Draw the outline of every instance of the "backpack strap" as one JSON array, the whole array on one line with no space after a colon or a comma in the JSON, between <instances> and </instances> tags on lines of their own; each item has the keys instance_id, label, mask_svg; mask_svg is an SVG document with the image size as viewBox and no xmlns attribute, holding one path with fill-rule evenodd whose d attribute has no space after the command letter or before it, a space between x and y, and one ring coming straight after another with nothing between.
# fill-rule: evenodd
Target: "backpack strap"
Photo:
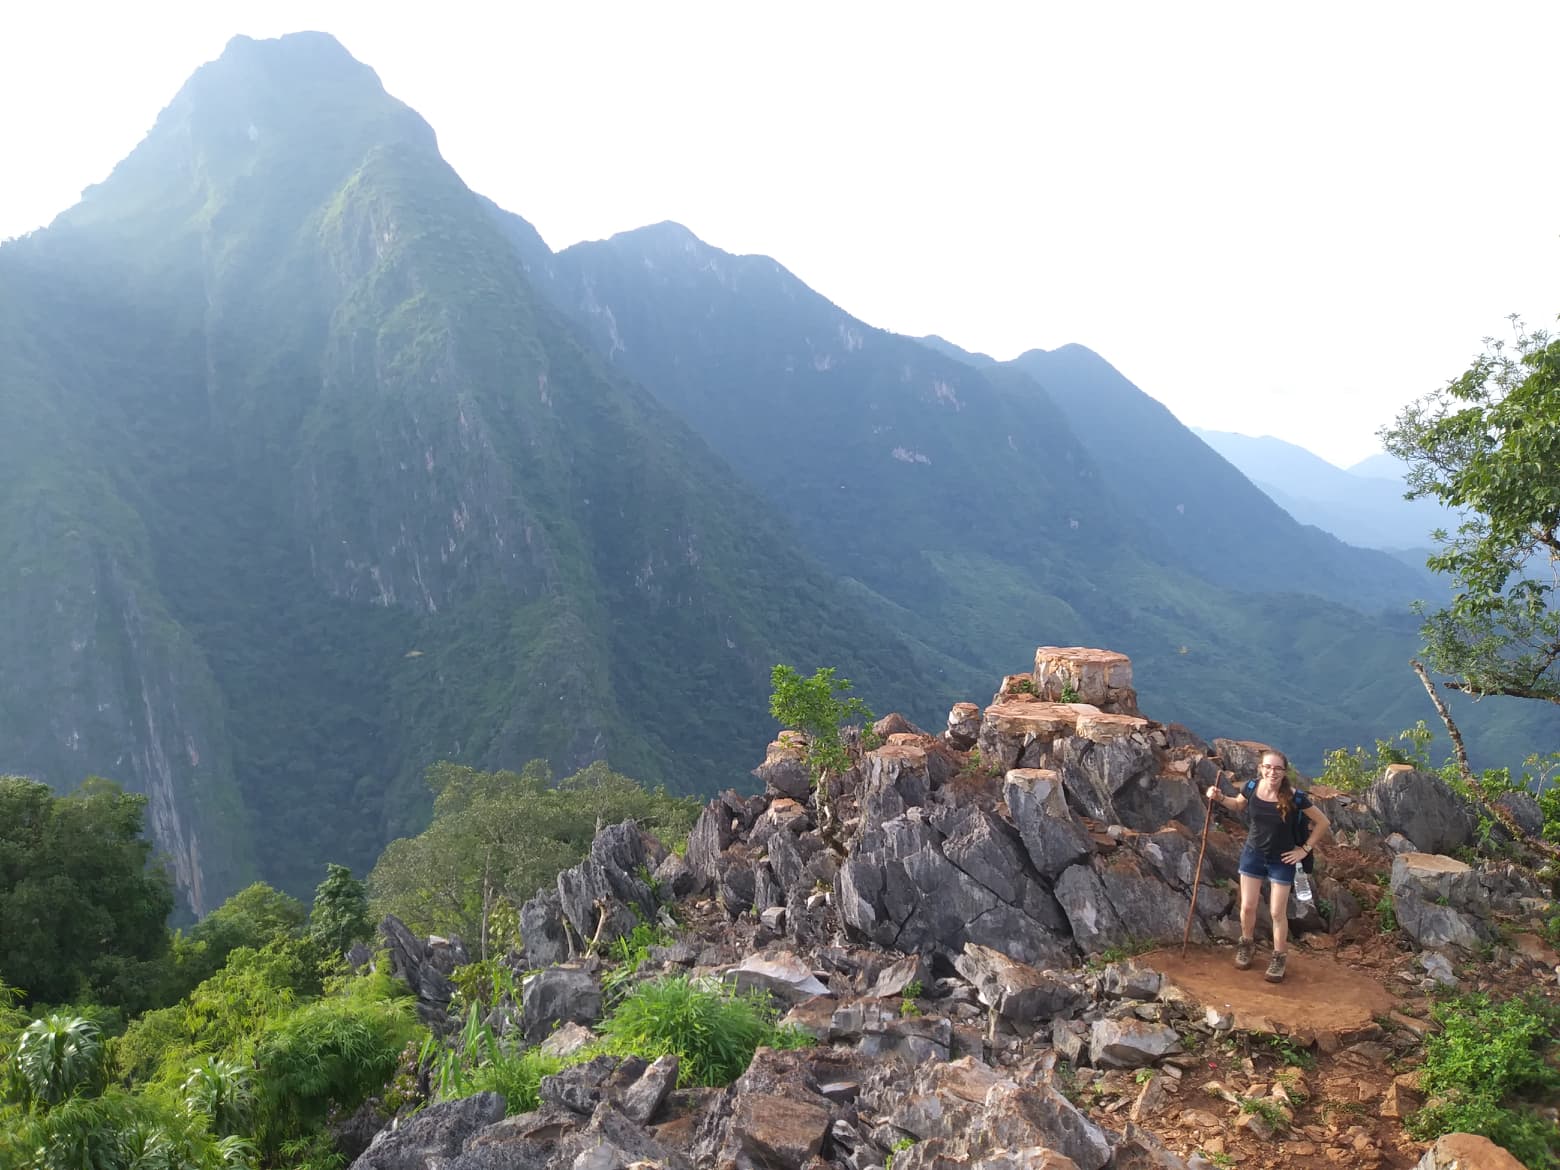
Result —
<instances>
[{"instance_id":1,"label":"backpack strap","mask_svg":"<svg viewBox=\"0 0 1560 1170\"><path fill-rule=\"evenodd\" d=\"M1244 785L1242 789L1242 794L1249 800L1254 794L1257 787L1258 781L1254 780L1249 780Z\"/></svg>"}]
</instances>

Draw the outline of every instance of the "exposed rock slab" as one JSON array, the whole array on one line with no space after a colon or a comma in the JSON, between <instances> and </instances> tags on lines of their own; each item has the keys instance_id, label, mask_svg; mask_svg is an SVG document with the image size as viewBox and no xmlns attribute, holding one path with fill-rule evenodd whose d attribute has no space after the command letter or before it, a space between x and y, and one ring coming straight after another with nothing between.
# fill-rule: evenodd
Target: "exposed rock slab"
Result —
<instances>
[{"instance_id":1,"label":"exposed rock slab","mask_svg":"<svg viewBox=\"0 0 1560 1170\"><path fill-rule=\"evenodd\" d=\"M484 1092L466 1098L438 1103L427 1108L396 1129L382 1130L352 1165L352 1170L424 1170L434 1158L452 1158L460 1153L467 1139L505 1117L504 1099L495 1092Z\"/></svg>"}]
</instances>

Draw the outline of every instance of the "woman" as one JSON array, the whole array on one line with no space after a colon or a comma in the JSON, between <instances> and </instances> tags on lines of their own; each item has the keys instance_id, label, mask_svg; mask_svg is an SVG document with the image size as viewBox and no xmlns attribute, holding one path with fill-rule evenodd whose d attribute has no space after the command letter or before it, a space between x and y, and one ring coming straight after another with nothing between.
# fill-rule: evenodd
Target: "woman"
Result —
<instances>
[{"instance_id":1,"label":"woman","mask_svg":"<svg viewBox=\"0 0 1560 1170\"><path fill-rule=\"evenodd\" d=\"M1248 836L1239 861L1241 900L1241 937L1236 949L1235 964L1241 971L1251 967L1259 897L1264 877L1271 883L1269 908L1272 920L1273 956L1264 976L1268 982L1280 982L1285 976L1288 934L1287 905L1297 866L1309 855L1328 830L1329 820L1311 801L1307 793L1294 788L1289 780L1287 758L1278 751L1267 751L1261 757L1258 780L1239 795L1226 798L1215 784L1206 791L1208 799L1236 812L1248 811Z\"/></svg>"}]
</instances>

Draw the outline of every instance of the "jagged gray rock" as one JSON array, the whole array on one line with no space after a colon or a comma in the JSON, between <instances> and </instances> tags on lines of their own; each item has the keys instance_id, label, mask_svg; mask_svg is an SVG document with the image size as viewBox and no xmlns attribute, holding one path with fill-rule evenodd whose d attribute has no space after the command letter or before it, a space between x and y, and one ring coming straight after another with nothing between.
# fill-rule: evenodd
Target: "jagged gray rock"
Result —
<instances>
[{"instance_id":1,"label":"jagged gray rock","mask_svg":"<svg viewBox=\"0 0 1560 1170\"><path fill-rule=\"evenodd\" d=\"M601 1018L602 994L596 979L585 970L561 965L547 968L528 977L524 984L522 999L524 1033L529 1044L538 1044L548 1036L556 1025L566 1022L588 1025Z\"/></svg>"},{"instance_id":2,"label":"jagged gray rock","mask_svg":"<svg viewBox=\"0 0 1560 1170\"><path fill-rule=\"evenodd\" d=\"M1383 837L1395 831L1401 833L1421 852L1436 854L1446 853L1473 842L1477 834L1478 816L1472 804L1454 791L1438 776L1403 766L1393 766L1367 790L1364 803L1377 820Z\"/></svg>"},{"instance_id":3,"label":"jagged gray rock","mask_svg":"<svg viewBox=\"0 0 1560 1170\"><path fill-rule=\"evenodd\" d=\"M678 1056L668 1054L657 1059L629 1086L620 1093L617 1103L624 1115L638 1124L648 1124L661 1107L677 1080L679 1068Z\"/></svg>"},{"instance_id":4,"label":"jagged gray rock","mask_svg":"<svg viewBox=\"0 0 1560 1170\"><path fill-rule=\"evenodd\" d=\"M407 983L418 999L418 1015L433 1027L442 1026L454 989L448 976L456 964L456 958L465 962L464 947L457 950L441 939L444 946L434 947L429 940L418 939L395 915L387 915L380 924L379 931L390 956L391 974Z\"/></svg>"},{"instance_id":5,"label":"jagged gray rock","mask_svg":"<svg viewBox=\"0 0 1560 1170\"><path fill-rule=\"evenodd\" d=\"M430 1106L397 1128L382 1130L352 1165L351 1170L425 1170L434 1158L451 1158L460 1153L468 1138L505 1117L504 1099L495 1092L484 1092L466 1098L443 1102Z\"/></svg>"},{"instance_id":6,"label":"jagged gray rock","mask_svg":"<svg viewBox=\"0 0 1560 1170\"><path fill-rule=\"evenodd\" d=\"M954 959L955 968L974 985L981 1002L1006 1019L1029 1023L1075 1014L1085 1003L1082 992L1061 979L1046 974L988 947L967 943L962 953Z\"/></svg>"},{"instance_id":7,"label":"jagged gray rock","mask_svg":"<svg viewBox=\"0 0 1560 1170\"><path fill-rule=\"evenodd\" d=\"M640 832L633 820L599 830L584 861L558 874L557 887L563 913L581 939L610 941L629 933L638 922L654 920L657 906L648 882L647 856Z\"/></svg>"},{"instance_id":8,"label":"jagged gray rock","mask_svg":"<svg viewBox=\"0 0 1560 1170\"><path fill-rule=\"evenodd\" d=\"M562 962L570 956L568 931L558 893L555 888L540 891L521 907L520 925L526 959L532 967L539 968Z\"/></svg>"},{"instance_id":9,"label":"jagged gray rock","mask_svg":"<svg viewBox=\"0 0 1560 1170\"><path fill-rule=\"evenodd\" d=\"M1090 1063L1096 1067L1109 1068L1136 1068L1154 1064L1164 1057L1182 1051L1180 1036L1173 1027L1130 1018L1100 1019L1093 1022L1089 1041Z\"/></svg>"},{"instance_id":10,"label":"jagged gray rock","mask_svg":"<svg viewBox=\"0 0 1560 1170\"><path fill-rule=\"evenodd\" d=\"M960 953L967 941L1000 948L1023 962L1065 965L1071 949L1056 927L1007 902L951 862L941 851L942 836L929 822L924 809L912 809L904 816L868 828L841 868L837 889L840 918L847 926L877 944L910 952L926 950L952 955ZM1026 894L1025 905L1041 914L1051 899L1032 882L1033 892Z\"/></svg>"},{"instance_id":11,"label":"jagged gray rock","mask_svg":"<svg viewBox=\"0 0 1560 1170\"><path fill-rule=\"evenodd\" d=\"M1072 1160L1080 1170L1101 1170L1110 1160L1111 1148L1105 1132L1073 1106L1055 1087L1048 1083L1021 1086L1011 1080L994 1085L987 1097L980 1137L983 1152L1024 1149L1039 1146L1056 1150Z\"/></svg>"},{"instance_id":12,"label":"jagged gray rock","mask_svg":"<svg viewBox=\"0 0 1560 1170\"><path fill-rule=\"evenodd\" d=\"M1092 844L1086 831L1068 806L1061 778L1056 772L1042 769L1012 769L1005 776L1004 799L1022 840L1031 863L1040 875L1053 880L1070 866L1088 858L1092 851Z\"/></svg>"}]
</instances>

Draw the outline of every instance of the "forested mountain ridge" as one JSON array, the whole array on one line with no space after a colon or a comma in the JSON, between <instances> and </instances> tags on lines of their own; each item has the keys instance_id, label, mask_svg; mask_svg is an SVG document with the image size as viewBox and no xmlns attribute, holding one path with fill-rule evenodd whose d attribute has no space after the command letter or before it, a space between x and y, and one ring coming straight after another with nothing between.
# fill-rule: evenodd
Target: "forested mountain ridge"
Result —
<instances>
[{"instance_id":1,"label":"forested mountain ridge","mask_svg":"<svg viewBox=\"0 0 1560 1170\"><path fill-rule=\"evenodd\" d=\"M1418 643L1409 601L1428 592L1424 572L1297 524L1154 401L1081 346L1001 364L935 339L912 340L871 327L810 289L770 257L729 255L676 224L660 224L552 253L524 219L492 207L533 283L584 328L603 356L677 411L790 519L825 563L896 606L902 628L958 657L1018 661L1024 640L1121 645L1139 665L1143 693L1172 719L1285 743L1303 765L1316 768L1326 748L1370 740L1381 726L1406 727L1430 713L1405 664ZM1479 746L1512 761L1510 712L1484 708L1466 727ZM1046 364L1045 386L1027 366Z\"/></svg>"},{"instance_id":2,"label":"forested mountain ridge","mask_svg":"<svg viewBox=\"0 0 1560 1170\"><path fill-rule=\"evenodd\" d=\"M0 718L1 770L36 774L66 788L95 771L151 795L151 824L196 911L214 904L257 872L288 889L307 890L326 856L366 868L389 837L420 828L427 813L421 771L441 757L500 767L543 756L565 769L597 757L683 792L732 783L769 728L761 699L774 661L837 662L870 694L891 676L962 692L959 663L918 647L882 621L873 602L844 594L799 548L792 533L688 429L647 394L600 363L528 285L482 205L438 155L432 130L328 36L301 34L266 43L240 38L185 86L135 153L48 229L0 247L0 296L15 307L0 356L6 380L0 425L13 471L0 495L7 603L0 647L9 667Z\"/></svg>"},{"instance_id":3,"label":"forested mountain ridge","mask_svg":"<svg viewBox=\"0 0 1560 1170\"><path fill-rule=\"evenodd\" d=\"M1225 587L1241 534L1176 550L1134 499L1108 436L1084 435L1062 402L1017 366L984 367L860 323L765 257L732 257L667 224L553 255L533 228L470 191L439 155L432 129L328 36L305 33L263 43L241 38L191 78L134 153L47 229L0 246L0 580L1 768L68 788L95 772L149 795L149 822L197 913L256 876L302 894L328 857L364 870L387 841L426 824L425 767L441 758L495 770L546 757L561 774L594 759L683 793L736 784L773 727L763 707L772 664L837 665L872 705L931 721L1036 644L1112 644L1134 656L1141 689L1170 719L1285 744L1303 766L1424 714L1403 666L1416 638L1407 612L1368 616L1284 581L1259 594ZM1399 582L1337 562L1322 582L1372 604Z\"/></svg>"}]
</instances>

